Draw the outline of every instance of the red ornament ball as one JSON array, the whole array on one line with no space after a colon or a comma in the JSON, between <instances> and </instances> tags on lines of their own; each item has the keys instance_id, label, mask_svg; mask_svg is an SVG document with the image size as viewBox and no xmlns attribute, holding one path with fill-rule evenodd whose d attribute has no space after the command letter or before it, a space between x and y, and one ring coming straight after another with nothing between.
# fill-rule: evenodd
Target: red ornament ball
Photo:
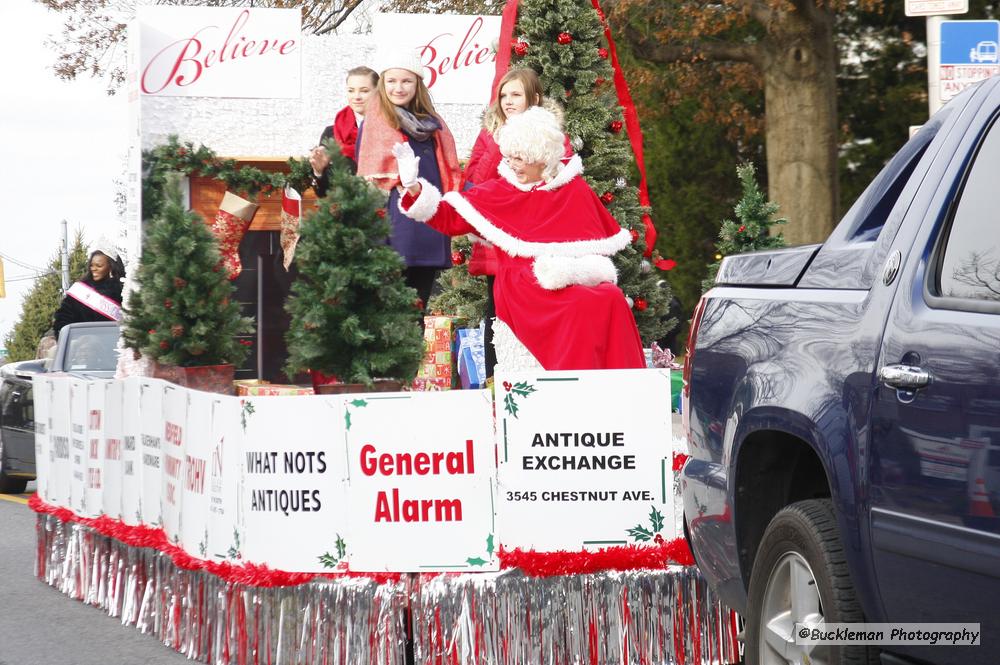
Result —
<instances>
[{"instance_id":1,"label":"red ornament ball","mask_svg":"<svg viewBox=\"0 0 1000 665\"><path fill-rule=\"evenodd\" d=\"M173 303L172 299L168 298L164 300L164 306L168 309L172 308L173 307Z\"/></svg>"},{"instance_id":2,"label":"red ornament ball","mask_svg":"<svg viewBox=\"0 0 1000 665\"><path fill-rule=\"evenodd\" d=\"M738 232L742 233L743 232L744 232L746 228L745 225L741 225L738 229Z\"/></svg>"},{"instance_id":3,"label":"red ornament ball","mask_svg":"<svg viewBox=\"0 0 1000 665\"><path fill-rule=\"evenodd\" d=\"M169 348L169 344L168 342L164 340L159 343L159 348L165 350Z\"/></svg>"},{"instance_id":4,"label":"red ornament ball","mask_svg":"<svg viewBox=\"0 0 1000 665\"><path fill-rule=\"evenodd\" d=\"M425 306L423 299L419 298L417 298L414 302L414 307L418 310L423 311Z\"/></svg>"},{"instance_id":5,"label":"red ornament ball","mask_svg":"<svg viewBox=\"0 0 1000 665\"><path fill-rule=\"evenodd\" d=\"M636 243L639 239L640 235L635 229L631 229L630 231L631 239L632 243Z\"/></svg>"},{"instance_id":6,"label":"red ornament ball","mask_svg":"<svg viewBox=\"0 0 1000 665\"><path fill-rule=\"evenodd\" d=\"M557 42L561 45L566 45L570 44L573 40L572 35L566 32L561 32L557 38Z\"/></svg>"},{"instance_id":7,"label":"red ornament ball","mask_svg":"<svg viewBox=\"0 0 1000 665\"><path fill-rule=\"evenodd\" d=\"M610 130L614 133L618 133L622 131L623 125L622 121L618 120L614 120L616 121L611 122L609 126Z\"/></svg>"},{"instance_id":8,"label":"red ornament ball","mask_svg":"<svg viewBox=\"0 0 1000 665\"><path fill-rule=\"evenodd\" d=\"M383 208L381 208L376 211L376 215L380 218L385 218L386 214L386 210Z\"/></svg>"},{"instance_id":9,"label":"red ornament ball","mask_svg":"<svg viewBox=\"0 0 1000 665\"><path fill-rule=\"evenodd\" d=\"M520 40L516 40L512 42L512 48L516 55L520 56L524 56L528 52L529 48L529 44L527 42Z\"/></svg>"},{"instance_id":10,"label":"red ornament ball","mask_svg":"<svg viewBox=\"0 0 1000 665\"><path fill-rule=\"evenodd\" d=\"M600 198L605 204L609 204L614 201L614 195L611 191L607 191L602 194Z\"/></svg>"},{"instance_id":11,"label":"red ornament ball","mask_svg":"<svg viewBox=\"0 0 1000 665\"><path fill-rule=\"evenodd\" d=\"M636 298L634 302L635 308L640 311L645 311L648 307L648 303L645 299L641 298Z\"/></svg>"},{"instance_id":12,"label":"red ornament ball","mask_svg":"<svg viewBox=\"0 0 1000 665\"><path fill-rule=\"evenodd\" d=\"M603 85L606 81L606 79L598 77L595 81L595 86L599 86Z\"/></svg>"},{"instance_id":13,"label":"red ornament ball","mask_svg":"<svg viewBox=\"0 0 1000 665\"><path fill-rule=\"evenodd\" d=\"M156 330L154 329L150 329L147 331L150 336L151 334L151 336L156 334Z\"/></svg>"},{"instance_id":14,"label":"red ornament ball","mask_svg":"<svg viewBox=\"0 0 1000 665\"><path fill-rule=\"evenodd\" d=\"M599 47L601 48L598 48L598 53L599 57L603 59L607 59L609 57L609 53L607 49L603 47Z\"/></svg>"},{"instance_id":15,"label":"red ornament ball","mask_svg":"<svg viewBox=\"0 0 1000 665\"><path fill-rule=\"evenodd\" d=\"M464 254L459 251L453 251L451 257L452 265L458 266L464 264L466 260Z\"/></svg>"}]
</instances>

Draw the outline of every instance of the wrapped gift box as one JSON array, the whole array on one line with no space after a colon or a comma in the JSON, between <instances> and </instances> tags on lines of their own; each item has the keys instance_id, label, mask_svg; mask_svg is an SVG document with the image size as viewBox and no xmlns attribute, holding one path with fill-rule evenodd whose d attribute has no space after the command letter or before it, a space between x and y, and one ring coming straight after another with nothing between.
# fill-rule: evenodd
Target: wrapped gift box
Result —
<instances>
[{"instance_id":1,"label":"wrapped gift box","mask_svg":"<svg viewBox=\"0 0 1000 665\"><path fill-rule=\"evenodd\" d=\"M311 386L260 383L256 384L237 384L237 396L280 396L303 395L314 395L314 390Z\"/></svg>"},{"instance_id":2,"label":"wrapped gift box","mask_svg":"<svg viewBox=\"0 0 1000 665\"><path fill-rule=\"evenodd\" d=\"M424 356L418 370L418 374L412 385L413 390L446 390L458 386L458 373L456 369L457 348L456 343L456 333L464 320L458 317L446 316L427 316L424 320Z\"/></svg>"},{"instance_id":3,"label":"wrapped gift box","mask_svg":"<svg viewBox=\"0 0 1000 665\"><path fill-rule=\"evenodd\" d=\"M485 362L485 352L483 334L482 329L459 329L458 334L458 355L457 368L462 389L476 389L484 387L486 379Z\"/></svg>"}]
</instances>

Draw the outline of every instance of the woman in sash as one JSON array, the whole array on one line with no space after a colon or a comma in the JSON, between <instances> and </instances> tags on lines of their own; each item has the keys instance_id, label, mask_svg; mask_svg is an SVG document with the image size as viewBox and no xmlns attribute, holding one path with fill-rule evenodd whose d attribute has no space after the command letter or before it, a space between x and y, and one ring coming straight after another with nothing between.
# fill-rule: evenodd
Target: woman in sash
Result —
<instances>
[{"instance_id":1,"label":"woman in sash","mask_svg":"<svg viewBox=\"0 0 1000 665\"><path fill-rule=\"evenodd\" d=\"M62 328L69 324L81 322L112 321L120 322L122 318L122 281L124 270L117 253L112 249L103 246L90 254L86 276L73 284L67 292L54 316L53 328L57 339Z\"/></svg>"}]
</instances>

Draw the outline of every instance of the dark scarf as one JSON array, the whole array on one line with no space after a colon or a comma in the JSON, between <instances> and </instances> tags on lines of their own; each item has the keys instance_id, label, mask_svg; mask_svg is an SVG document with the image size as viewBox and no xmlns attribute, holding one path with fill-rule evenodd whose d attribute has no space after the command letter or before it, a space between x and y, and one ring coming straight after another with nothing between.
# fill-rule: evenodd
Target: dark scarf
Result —
<instances>
[{"instance_id":1,"label":"dark scarf","mask_svg":"<svg viewBox=\"0 0 1000 665\"><path fill-rule=\"evenodd\" d=\"M419 118L404 108L397 106L396 111L400 126L400 130L414 139L421 142L428 140L433 134L441 128L439 121L434 116L429 116L425 118Z\"/></svg>"}]
</instances>

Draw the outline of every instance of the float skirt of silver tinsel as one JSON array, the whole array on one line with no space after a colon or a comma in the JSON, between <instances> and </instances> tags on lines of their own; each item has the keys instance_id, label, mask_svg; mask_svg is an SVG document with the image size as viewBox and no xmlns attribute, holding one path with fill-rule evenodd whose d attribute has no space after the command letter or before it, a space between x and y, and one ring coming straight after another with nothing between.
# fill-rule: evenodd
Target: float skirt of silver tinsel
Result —
<instances>
[{"instance_id":1,"label":"float skirt of silver tinsel","mask_svg":"<svg viewBox=\"0 0 1000 665\"><path fill-rule=\"evenodd\" d=\"M391 665L407 663L452 665L663 664L688 665L738 663L738 618L714 596L695 567L530 578L515 569L496 573L404 576L398 581L376 581L362 577L320 578L295 586L262 587L225 581L205 571L183 570L159 550L129 546L80 524L38 514L36 576L69 596L99 608L193 659L214 665L355 665Z\"/></svg>"}]
</instances>

